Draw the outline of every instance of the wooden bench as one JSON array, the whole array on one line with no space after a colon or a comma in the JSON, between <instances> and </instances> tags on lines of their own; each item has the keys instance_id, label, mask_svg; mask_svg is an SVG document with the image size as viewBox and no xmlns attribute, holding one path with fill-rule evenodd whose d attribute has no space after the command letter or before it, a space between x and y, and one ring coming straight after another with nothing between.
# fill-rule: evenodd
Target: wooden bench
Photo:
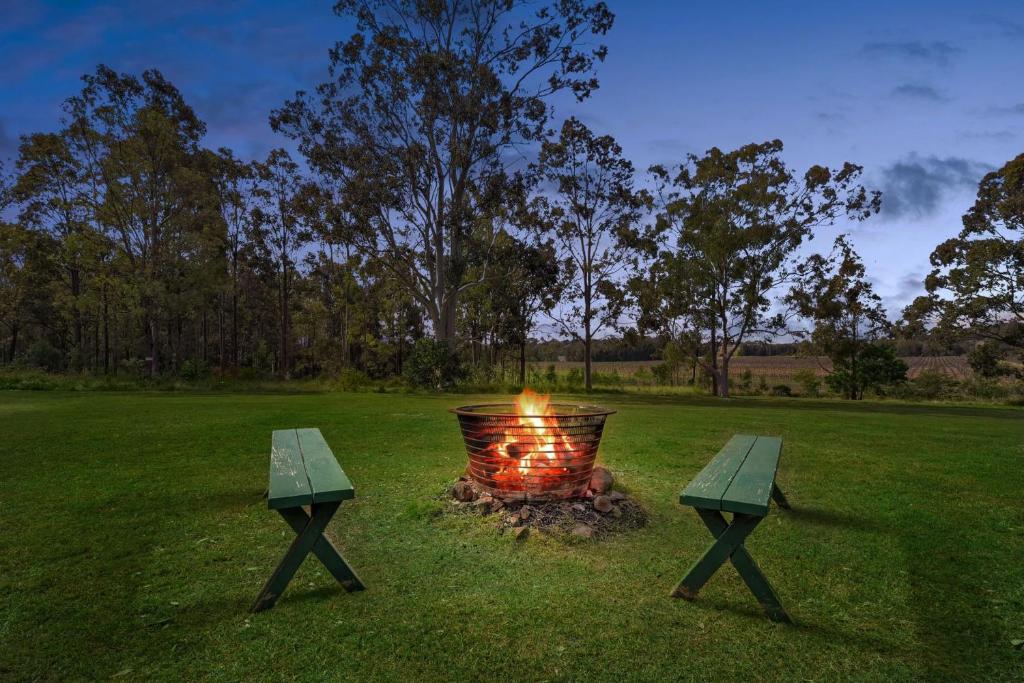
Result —
<instances>
[{"instance_id":1,"label":"wooden bench","mask_svg":"<svg viewBox=\"0 0 1024 683\"><path fill-rule=\"evenodd\" d=\"M298 535L260 593L250 611L256 612L273 607L310 551L316 556L347 591L363 590L363 584L323 532L343 501L354 498L354 488L317 428L277 430L273 432L267 500L269 508L277 511Z\"/></svg>"},{"instance_id":2,"label":"wooden bench","mask_svg":"<svg viewBox=\"0 0 1024 683\"><path fill-rule=\"evenodd\" d=\"M771 619L787 623L791 621L773 588L743 545L745 539L768 514L770 500L774 499L780 507L789 509L789 503L775 481L783 441L778 437L735 435L715 457L686 487L680 495L680 503L693 507L716 540L709 547L674 590L672 596L693 600L700 589L728 558ZM733 516L731 523L726 521L723 512L731 512Z\"/></svg>"}]
</instances>

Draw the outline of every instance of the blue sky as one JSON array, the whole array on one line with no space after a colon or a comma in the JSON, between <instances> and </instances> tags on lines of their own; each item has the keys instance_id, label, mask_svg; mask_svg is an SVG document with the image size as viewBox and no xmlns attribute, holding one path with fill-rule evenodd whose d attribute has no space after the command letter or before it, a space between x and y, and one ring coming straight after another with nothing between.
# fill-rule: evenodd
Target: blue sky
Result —
<instances>
[{"instance_id":1,"label":"blue sky","mask_svg":"<svg viewBox=\"0 0 1024 683\"><path fill-rule=\"evenodd\" d=\"M586 103L558 102L558 116L577 115L598 132L613 134L639 169L680 160L685 153L781 137L787 162L800 169L812 163L838 165L847 159L864 166L866 183L885 192L883 214L863 224L837 227L820 235L811 246L824 249L839 230L850 231L890 309L897 310L919 292L931 248L958 231L962 212L970 205L978 178L1024 150L1024 1L925 2L626 2L609 0L617 22L606 40L610 53L599 73L602 88ZM207 146L231 146L243 157L261 156L284 141L270 131L266 115L298 89L311 89L326 76L327 48L349 35L351 24L332 15L330 1L243 0L136 3L105 1L24 2L4 1L0 35L0 158L11 157L20 134L57 128L61 100L80 89L79 77L101 63L129 73L157 67L178 86L209 127Z\"/></svg>"}]
</instances>

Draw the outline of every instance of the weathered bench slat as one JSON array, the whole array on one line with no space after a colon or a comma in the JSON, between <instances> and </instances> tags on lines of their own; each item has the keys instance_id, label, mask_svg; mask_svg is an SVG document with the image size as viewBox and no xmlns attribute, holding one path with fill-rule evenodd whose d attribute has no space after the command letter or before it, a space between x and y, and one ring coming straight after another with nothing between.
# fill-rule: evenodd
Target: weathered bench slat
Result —
<instances>
[{"instance_id":1,"label":"weathered bench slat","mask_svg":"<svg viewBox=\"0 0 1024 683\"><path fill-rule=\"evenodd\" d=\"M737 472L750 450L757 440L757 436L747 435L734 435L721 451L714 457L686 487L679 498L684 505L720 510L722 499Z\"/></svg>"},{"instance_id":2,"label":"weathered bench slat","mask_svg":"<svg viewBox=\"0 0 1024 683\"><path fill-rule=\"evenodd\" d=\"M767 516L782 446L782 440L777 437L759 436L736 473L721 500L721 510L732 512L763 516Z\"/></svg>"},{"instance_id":3,"label":"weathered bench slat","mask_svg":"<svg viewBox=\"0 0 1024 683\"><path fill-rule=\"evenodd\" d=\"M268 494L268 508L277 509L311 504L313 500L312 489L304 466L297 432L293 429L273 431Z\"/></svg>"},{"instance_id":4,"label":"weathered bench slat","mask_svg":"<svg viewBox=\"0 0 1024 683\"><path fill-rule=\"evenodd\" d=\"M314 503L331 502L355 498L353 486L318 429L312 428L296 429L309 481L312 487Z\"/></svg>"}]
</instances>

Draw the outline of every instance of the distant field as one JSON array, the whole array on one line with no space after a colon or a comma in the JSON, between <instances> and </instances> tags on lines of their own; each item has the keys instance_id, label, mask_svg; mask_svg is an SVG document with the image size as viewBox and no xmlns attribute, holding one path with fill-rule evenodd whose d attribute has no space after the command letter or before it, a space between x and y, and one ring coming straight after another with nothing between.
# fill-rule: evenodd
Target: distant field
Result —
<instances>
[{"instance_id":1,"label":"distant field","mask_svg":"<svg viewBox=\"0 0 1024 683\"><path fill-rule=\"evenodd\" d=\"M756 377L762 376L776 379L791 378L795 372L805 369L810 369L823 376L829 366L827 358L784 356L743 356L732 358L729 376L738 376L748 369ZM970 377L972 372L967 362L966 356L938 356L934 357L902 357L909 367L908 375L912 378L926 370L944 373L958 379ZM631 376L643 367L649 369L662 361L624 361L620 362L593 362L594 371L604 373L616 372L621 376ZM583 368L583 362L554 362L557 371L565 371L574 368ZM531 364L538 369L545 369L550 363L539 362Z\"/></svg>"}]
</instances>

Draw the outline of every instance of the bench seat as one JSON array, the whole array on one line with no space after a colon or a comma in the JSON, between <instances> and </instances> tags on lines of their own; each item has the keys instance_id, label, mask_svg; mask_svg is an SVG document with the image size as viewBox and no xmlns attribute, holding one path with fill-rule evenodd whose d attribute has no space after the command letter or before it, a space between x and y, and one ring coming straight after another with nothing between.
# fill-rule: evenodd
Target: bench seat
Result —
<instances>
[{"instance_id":1,"label":"bench seat","mask_svg":"<svg viewBox=\"0 0 1024 683\"><path fill-rule=\"evenodd\" d=\"M336 502L355 498L353 486L318 429L314 428L275 430L272 436L272 447L267 501L269 509L280 509L311 505L315 503Z\"/></svg>"},{"instance_id":2,"label":"bench seat","mask_svg":"<svg viewBox=\"0 0 1024 683\"><path fill-rule=\"evenodd\" d=\"M684 489L680 496L680 503L694 507L766 517L773 493L774 483L782 448L782 440L778 437L746 435L734 435L725 446Z\"/></svg>"}]
</instances>

